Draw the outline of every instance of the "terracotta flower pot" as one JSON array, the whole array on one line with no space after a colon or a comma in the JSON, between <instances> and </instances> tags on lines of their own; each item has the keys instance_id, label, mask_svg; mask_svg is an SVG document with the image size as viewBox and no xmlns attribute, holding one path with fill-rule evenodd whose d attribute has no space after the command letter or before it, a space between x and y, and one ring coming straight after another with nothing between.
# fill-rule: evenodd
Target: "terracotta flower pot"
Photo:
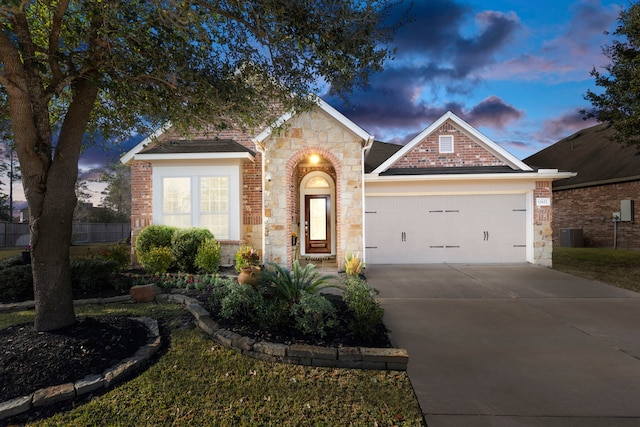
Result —
<instances>
[{"instance_id":1,"label":"terracotta flower pot","mask_svg":"<svg viewBox=\"0 0 640 427\"><path fill-rule=\"evenodd\" d=\"M254 286L259 282L261 269L257 265L252 267L246 267L242 268L238 276L238 283L242 285L243 284Z\"/></svg>"}]
</instances>

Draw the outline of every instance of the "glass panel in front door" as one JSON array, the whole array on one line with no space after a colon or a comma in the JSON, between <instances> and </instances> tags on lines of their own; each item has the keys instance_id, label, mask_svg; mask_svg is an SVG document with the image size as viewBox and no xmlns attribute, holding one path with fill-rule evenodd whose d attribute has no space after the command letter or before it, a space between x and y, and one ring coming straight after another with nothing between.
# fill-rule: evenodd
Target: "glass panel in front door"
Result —
<instances>
[{"instance_id":1,"label":"glass panel in front door","mask_svg":"<svg viewBox=\"0 0 640 427\"><path fill-rule=\"evenodd\" d=\"M326 207L327 200L324 198L313 198L309 200L309 210L310 208L309 217L309 236L310 240L327 240L327 205Z\"/></svg>"}]
</instances>

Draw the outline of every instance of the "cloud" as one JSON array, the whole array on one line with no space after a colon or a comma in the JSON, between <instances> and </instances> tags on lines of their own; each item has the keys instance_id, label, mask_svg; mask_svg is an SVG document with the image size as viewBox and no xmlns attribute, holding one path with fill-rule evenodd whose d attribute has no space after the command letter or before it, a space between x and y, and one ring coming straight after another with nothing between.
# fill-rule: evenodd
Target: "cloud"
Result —
<instances>
[{"instance_id":1,"label":"cloud","mask_svg":"<svg viewBox=\"0 0 640 427\"><path fill-rule=\"evenodd\" d=\"M583 80L589 77L589 72L592 68L605 65L609 60L602 54L600 47L609 42L604 32L614 29L621 7L617 5L603 6L600 0L579 0L570 7L570 21L550 30L558 34L539 45L527 45L525 39L519 46L520 53L516 56L506 57L501 61L490 65L479 75L484 79L500 80L517 79L525 81L549 81L554 83ZM535 28L526 28L529 36L542 30Z\"/></svg>"},{"instance_id":2,"label":"cloud","mask_svg":"<svg viewBox=\"0 0 640 427\"><path fill-rule=\"evenodd\" d=\"M471 109L468 113L464 115L466 120L475 126L486 126L498 129L503 129L509 123L513 121L519 120L524 117L524 113L513 106L505 103L503 100L496 96L489 96Z\"/></svg>"},{"instance_id":3,"label":"cloud","mask_svg":"<svg viewBox=\"0 0 640 427\"><path fill-rule=\"evenodd\" d=\"M496 53L506 45L520 25L518 17L512 12L483 11L473 16L470 8L452 1L437 0L428 2L417 2L412 10L414 20L399 29L394 40L398 50L395 60L388 62L384 71L371 77L369 87L350 96L349 105L345 105L337 96L322 95L324 99L371 133L386 134L393 130L419 128L435 120L448 110L463 112L464 106L453 103L443 105L439 100L443 95L450 99L457 95L470 93L479 81L475 76L477 71L494 62ZM480 123L501 127L509 120L519 114L513 107L507 116L507 109L503 107L500 117L492 117L482 113L490 108L497 109L499 103L488 100L476 110L469 112L470 117Z\"/></svg>"},{"instance_id":4,"label":"cloud","mask_svg":"<svg viewBox=\"0 0 640 427\"><path fill-rule=\"evenodd\" d=\"M535 135L537 140L545 145L549 145L555 143L564 138L580 130L597 124L595 119L584 120L583 116L580 112L580 109L577 108L574 110L566 112L557 118L546 120L543 124L542 131Z\"/></svg>"}]
</instances>

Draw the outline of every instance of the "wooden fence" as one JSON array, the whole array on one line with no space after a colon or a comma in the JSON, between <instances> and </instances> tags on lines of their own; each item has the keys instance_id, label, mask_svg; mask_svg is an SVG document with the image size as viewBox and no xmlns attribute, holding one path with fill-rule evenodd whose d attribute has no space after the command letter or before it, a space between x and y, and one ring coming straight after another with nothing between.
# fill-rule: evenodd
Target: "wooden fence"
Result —
<instances>
[{"instance_id":1,"label":"wooden fence","mask_svg":"<svg viewBox=\"0 0 640 427\"><path fill-rule=\"evenodd\" d=\"M118 242L127 240L130 236L130 223L77 223L73 224L72 239L72 244L84 244L106 242ZM0 247L25 247L29 245L30 239L29 223L24 223L0 222Z\"/></svg>"}]
</instances>

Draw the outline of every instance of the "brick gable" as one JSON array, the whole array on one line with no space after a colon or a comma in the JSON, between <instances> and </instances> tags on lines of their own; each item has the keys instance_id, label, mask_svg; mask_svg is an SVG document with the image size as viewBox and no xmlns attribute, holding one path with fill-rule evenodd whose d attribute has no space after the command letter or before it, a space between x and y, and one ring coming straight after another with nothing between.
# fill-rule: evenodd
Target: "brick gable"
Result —
<instances>
[{"instance_id":1,"label":"brick gable","mask_svg":"<svg viewBox=\"0 0 640 427\"><path fill-rule=\"evenodd\" d=\"M441 126L413 147L409 152L394 163L391 167L400 169L413 168L458 167L464 166L468 167L489 166L503 166L507 164L494 155L451 122L447 121ZM439 153L439 135L453 135L454 139L454 153Z\"/></svg>"}]
</instances>

